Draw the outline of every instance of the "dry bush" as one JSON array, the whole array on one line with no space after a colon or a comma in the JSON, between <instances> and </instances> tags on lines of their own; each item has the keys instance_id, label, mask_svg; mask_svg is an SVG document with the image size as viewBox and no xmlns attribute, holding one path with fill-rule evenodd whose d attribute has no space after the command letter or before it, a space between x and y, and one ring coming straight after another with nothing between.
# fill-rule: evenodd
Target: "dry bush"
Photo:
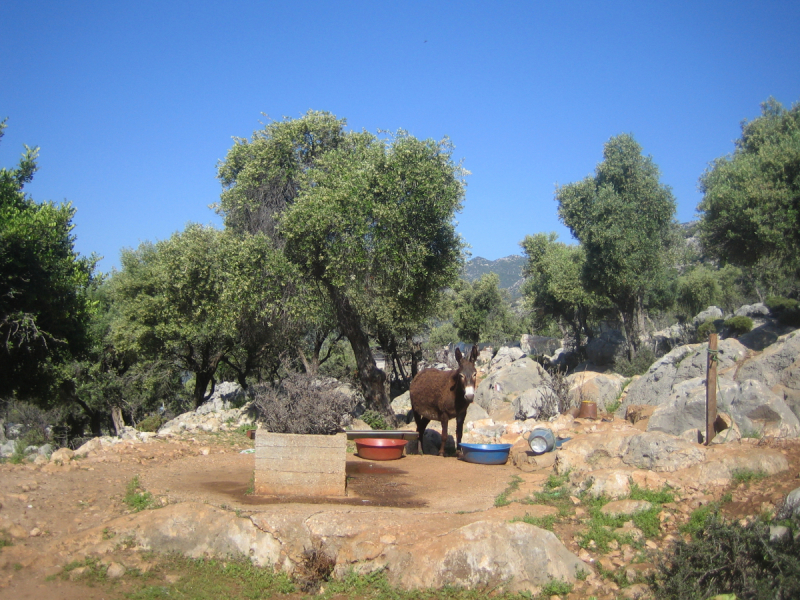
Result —
<instances>
[{"instance_id":1,"label":"dry bush","mask_svg":"<svg viewBox=\"0 0 800 600\"><path fill-rule=\"evenodd\" d=\"M335 390L340 384L335 380L325 380L305 374L293 373L277 384L260 384L253 387L254 405L258 413L258 418L263 424L265 430L275 433L316 434L334 434L341 430L342 426L355 406L356 400L348 394Z\"/></svg>"},{"instance_id":2,"label":"dry bush","mask_svg":"<svg viewBox=\"0 0 800 600\"><path fill-rule=\"evenodd\" d=\"M294 574L294 578L299 587L306 593L313 593L318 591L320 584L329 580L337 561L319 549L313 548L304 551L302 560Z\"/></svg>"},{"instance_id":3,"label":"dry bush","mask_svg":"<svg viewBox=\"0 0 800 600\"><path fill-rule=\"evenodd\" d=\"M570 387L564 370L556 368L550 371L550 379L545 382L546 389L544 396L545 398L539 418L541 420L546 420L559 415L565 412L571 408L570 404L569 391Z\"/></svg>"}]
</instances>

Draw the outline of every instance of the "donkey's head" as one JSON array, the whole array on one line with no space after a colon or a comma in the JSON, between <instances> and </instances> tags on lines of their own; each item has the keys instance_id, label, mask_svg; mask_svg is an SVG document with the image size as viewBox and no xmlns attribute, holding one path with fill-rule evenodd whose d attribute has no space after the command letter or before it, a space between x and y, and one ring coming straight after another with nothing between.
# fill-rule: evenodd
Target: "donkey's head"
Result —
<instances>
[{"instance_id":1,"label":"donkey's head","mask_svg":"<svg viewBox=\"0 0 800 600\"><path fill-rule=\"evenodd\" d=\"M458 366L456 373L456 387L463 390L464 398L470 403L474 398L476 387L476 372L475 363L479 353L477 345L474 345L468 357L463 355L457 347L455 351L455 356Z\"/></svg>"}]
</instances>

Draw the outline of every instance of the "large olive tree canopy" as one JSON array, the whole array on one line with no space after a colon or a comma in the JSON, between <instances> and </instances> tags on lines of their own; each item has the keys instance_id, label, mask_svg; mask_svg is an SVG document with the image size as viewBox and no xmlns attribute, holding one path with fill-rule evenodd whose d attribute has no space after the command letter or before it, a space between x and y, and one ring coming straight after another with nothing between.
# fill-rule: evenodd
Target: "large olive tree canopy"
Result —
<instances>
[{"instance_id":1,"label":"large olive tree canopy","mask_svg":"<svg viewBox=\"0 0 800 600\"><path fill-rule=\"evenodd\" d=\"M793 269L800 267L800 156L800 103L787 110L778 102L771 98L762 105L762 114L752 122L742 122L742 133L733 153L715 160L699 181L704 197L697 209L703 213L701 223L701 237L708 252L719 259L743 266L752 266L765 259L772 259L786 267Z\"/></svg>"},{"instance_id":2,"label":"large olive tree canopy","mask_svg":"<svg viewBox=\"0 0 800 600\"><path fill-rule=\"evenodd\" d=\"M669 187L660 183L658 168L651 157L642 155L642 149L631 135L623 134L612 138L605 144L603 160L597 167L595 174L579 182L559 187L556 192L560 218L580 242L585 252L583 276L589 290L607 298L617 307L624 324L632 358L639 343L639 336L644 328L644 301L648 294L665 287L672 272L669 250L672 239L672 227L675 211L675 200Z\"/></svg>"}]
</instances>

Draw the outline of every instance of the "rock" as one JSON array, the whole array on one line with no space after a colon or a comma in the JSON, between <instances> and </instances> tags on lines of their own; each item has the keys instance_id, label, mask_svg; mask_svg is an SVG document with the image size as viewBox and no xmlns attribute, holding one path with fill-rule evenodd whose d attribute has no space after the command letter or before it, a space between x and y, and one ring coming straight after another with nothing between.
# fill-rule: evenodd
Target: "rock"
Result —
<instances>
[{"instance_id":1,"label":"rock","mask_svg":"<svg viewBox=\"0 0 800 600\"><path fill-rule=\"evenodd\" d=\"M123 577L127 571L125 567L121 564L117 562L111 562L106 572L106 576L110 579L117 579Z\"/></svg>"},{"instance_id":2,"label":"rock","mask_svg":"<svg viewBox=\"0 0 800 600\"><path fill-rule=\"evenodd\" d=\"M744 305L735 311L735 316L755 317L768 316L770 313L769 309L762 302L750 305Z\"/></svg>"},{"instance_id":3,"label":"rock","mask_svg":"<svg viewBox=\"0 0 800 600\"><path fill-rule=\"evenodd\" d=\"M633 515L651 509L653 505L649 502L642 500L618 500L610 502L603 506L600 510L602 514L614 517L622 515Z\"/></svg>"},{"instance_id":4,"label":"rock","mask_svg":"<svg viewBox=\"0 0 800 600\"><path fill-rule=\"evenodd\" d=\"M237 404L244 402L245 394L242 388L238 383L232 382L222 382L215 387L214 391L207 401L202 404L195 412L198 414L205 414L211 412L218 412L235 408Z\"/></svg>"},{"instance_id":5,"label":"rock","mask_svg":"<svg viewBox=\"0 0 800 600\"><path fill-rule=\"evenodd\" d=\"M38 448L37 453L44 456L48 456L52 453L53 449L51 444L48 443L43 445Z\"/></svg>"},{"instance_id":6,"label":"rock","mask_svg":"<svg viewBox=\"0 0 800 600\"><path fill-rule=\"evenodd\" d=\"M690 328L685 324L677 323L665 329L655 332L650 336L657 356L662 356L679 346L685 345L691 341L691 335Z\"/></svg>"},{"instance_id":7,"label":"rock","mask_svg":"<svg viewBox=\"0 0 800 600\"><path fill-rule=\"evenodd\" d=\"M780 397L773 393L764 383L752 379L748 379L741 382L737 393L731 401L728 408L723 402L722 407L727 408L733 415L742 430L759 432L763 435L794 438L800 436L800 422L797 417Z\"/></svg>"},{"instance_id":8,"label":"rock","mask_svg":"<svg viewBox=\"0 0 800 600\"><path fill-rule=\"evenodd\" d=\"M661 472L670 472L692 466L704 460L705 454L700 447L678 437L656 431L650 431L631 437L621 460L626 464L640 468Z\"/></svg>"},{"instance_id":9,"label":"rock","mask_svg":"<svg viewBox=\"0 0 800 600\"><path fill-rule=\"evenodd\" d=\"M540 386L535 388L523 391L518 397L513 400L512 407L514 414L514 418L519 420L534 419L538 419L545 413L552 408L554 395L552 390L544 386ZM552 416L549 414L544 414L545 418Z\"/></svg>"},{"instance_id":10,"label":"rock","mask_svg":"<svg viewBox=\"0 0 800 600\"><path fill-rule=\"evenodd\" d=\"M779 514L781 518L789 518L793 516L800 516L800 486L789 493L784 501Z\"/></svg>"},{"instance_id":11,"label":"rock","mask_svg":"<svg viewBox=\"0 0 800 600\"><path fill-rule=\"evenodd\" d=\"M44 465L49 463L49 462L48 458L44 455L40 454L36 454L35 459L34 457L33 463L36 465Z\"/></svg>"},{"instance_id":12,"label":"rock","mask_svg":"<svg viewBox=\"0 0 800 600\"><path fill-rule=\"evenodd\" d=\"M34 527L29 533L29 537L38 537L42 535L41 531L38 527Z\"/></svg>"},{"instance_id":13,"label":"rock","mask_svg":"<svg viewBox=\"0 0 800 600\"><path fill-rule=\"evenodd\" d=\"M596 365L612 365L619 359L625 356L627 346L624 335L619 330L613 329L607 329L598 336L592 339L586 346L586 355L589 361Z\"/></svg>"},{"instance_id":14,"label":"rock","mask_svg":"<svg viewBox=\"0 0 800 600\"><path fill-rule=\"evenodd\" d=\"M571 406L578 406L585 400L597 402L598 411L604 412L607 405L616 400L620 395L626 380L623 376L613 373L606 374L588 370L570 375L566 379L570 387L568 392Z\"/></svg>"},{"instance_id":15,"label":"rock","mask_svg":"<svg viewBox=\"0 0 800 600\"><path fill-rule=\"evenodd\" d=\"M72 460L75 454L75 452L69 448L64 447L56 450L51 454L50 459L51 462L59 462L65 464Z\"/></svg>"},{"instance_id":16,"label":"rock","mask_svg":"<svg viewBox=\"0 0 800 600\"><path fill-rule=\"evenodd\" d=\"M712 321L724 318L724 312L719 307L711 306L701 312L693 318L692 322L695 328L710 320Z\"/></svg>"},{"instance_id":17,"label":"rock","mask_svg":"<svg viewBox=\"0 0 800 600\"><path fill-rule=\"evenodd\" d=\"M607 469L600 469L592 472L584 482L584 485L589 487L585 491L591 496L597 498L604 496L610 498L622 498L627 496L630 492L630 486L631 474L629 470Z\"/></svg>"},{"instance_id":18,"label":"rock","mask_svg":"<svg viewBox=\"0 0 800 600\"><path fill-rule=\"evenodd\" d=\"M392 412L397 416L402 418L406 423L410 423L413 419L411 412L412 408L410 398L410 392L408 390L391 401Z\"/></svg>"},{"instance_id":19,"label":"rock","mask_svg":"<svg viewBox=\"0 0 800 600\"><path fill-rule=\"evenodd\" d=\"M0 445L0 457L5 458L12 456L14 454L16 442L12 440Z\"/></svg>"},{"instance_id":20,"label":"rock","mask_svg":"<svg viewBox=\"0 0 800 600\"><path fill-rule=\"evenodd\" d=\"M769 541L772 543L787 541L791 539L791 529L785 526L770 526L769 530L770 534Z\"/></svg>"},{"instance_id":21,"label":"rock","mask_svg":"<svg viewBox=\"0 0 800 600\"><path fill-rule=\"evenodd\" d=\"M553 354L557 349L561 347L561 341L555 338L550 337L525 334L521 336L520 345L521 351L528 355L542 355L549 356Z\"/></svg>"},{"instance_id":22,"label":"rock","mask_svg":"<svg viewBox=\"0 0 800 600\"><path fill-rule=\"evenodd\" d=\"M502 584L511 592L536 591L553 579L574 583L576 574L587 567L579 558L567 550L553 533L525 523L502 523L479 521L451 531L445 538L421 540L413 551L396 549L387 550L387 573L392 584L405 588L439 588L447 585L471 588L493 587ZM393 564L406 564L405 568L393 568Z\"/></svg>"},{"instance_id":23,"label":"rock","mask_svg":"<svg viewBox=\"0 0 800 600\"><path fill-rule=\"evenodd\" d=\"M513 362L525 356L525 352L523 352L521 348L504 346L500 348L496 354L492 359L489 366L489 372L491 373L499 370L509 365Z\"/></svg>"},{"instance_id":24,"label":"rock","mask_svg":"<svg viewBox=\"0 0 800 600\"><path fill-rule=\"evenodd\" d=\"M625 411L625 419L632 424L635 424L640 421L645 419L649 419L656 407L655 406L641 405L628 405Z\"/></svg>"},{"instance_id":25,"label":"rock","mask_svg":"<svg viewBox=\"0 0 800 600\"><path fill-rule=\"evenodd\" d=\"M474 402L486 410L490 416L494 416L494 412L506 405L511 413L511 402L525 391L541 386L546 386L550 381L550 377L540 364L529 357L523 357L512 362L502 369L493 372L479 383ZM511 420L515 417L512 413Z\"/></svg>"},{"instance_id":26,"label":"rock","mask_svg":"<svg viewBox=\"0 0 800 600\"><path fill-rule=\"evenodd\" d=\"M730 484L736 472L762 472L768 475L773 475L788 470L789 466L788 461L784 455L775 451L752 448L742 451L728 452L726 448L724 446L709 449L709 457L707 461L693 466L684 472L684 477L698 486L718 485L722 486Z\"/></svg>"}]
</instances>

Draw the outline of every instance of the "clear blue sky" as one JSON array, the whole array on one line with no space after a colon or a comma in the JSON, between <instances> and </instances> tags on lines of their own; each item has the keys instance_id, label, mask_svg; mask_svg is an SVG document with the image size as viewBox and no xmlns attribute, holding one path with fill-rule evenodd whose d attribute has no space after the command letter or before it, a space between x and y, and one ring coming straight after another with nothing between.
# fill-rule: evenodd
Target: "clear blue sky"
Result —
<instances>
[{"instance_id":1,"label":"clear blue sky","mask_svg":"<svg viewBox=\"0 0 800 600\"><path fill-rule=\"evenodd\" d=\"M35 200L71 201L78 209L75 220L78 251L102 254L101 271L119 265L119 249L165 238L192 222L222 224L209 206L220 197L215 165L232 145L232 136L249 137L265 118L298 117L310 109L330 111L358 130L406 129L419 138L450 136L471 175L458 227L474 255L493 260L517 252L525 234L556 230L565 241L569 232L558 222L553 188L591 175L610 136L630 132L661 168L662 182L674 188L680 221L692 220L700 197L696 181L711 160L732 151L741 120L757 117L760 103L771 95L788 107L800 99L800 2L613 2L382 2L313 2L27 1L7 0L0 5L0 117L10 118L0 149L0 166L15 166L24 144L41 147L39 172L27 189Z\"/></svg>"}]
</instances>

